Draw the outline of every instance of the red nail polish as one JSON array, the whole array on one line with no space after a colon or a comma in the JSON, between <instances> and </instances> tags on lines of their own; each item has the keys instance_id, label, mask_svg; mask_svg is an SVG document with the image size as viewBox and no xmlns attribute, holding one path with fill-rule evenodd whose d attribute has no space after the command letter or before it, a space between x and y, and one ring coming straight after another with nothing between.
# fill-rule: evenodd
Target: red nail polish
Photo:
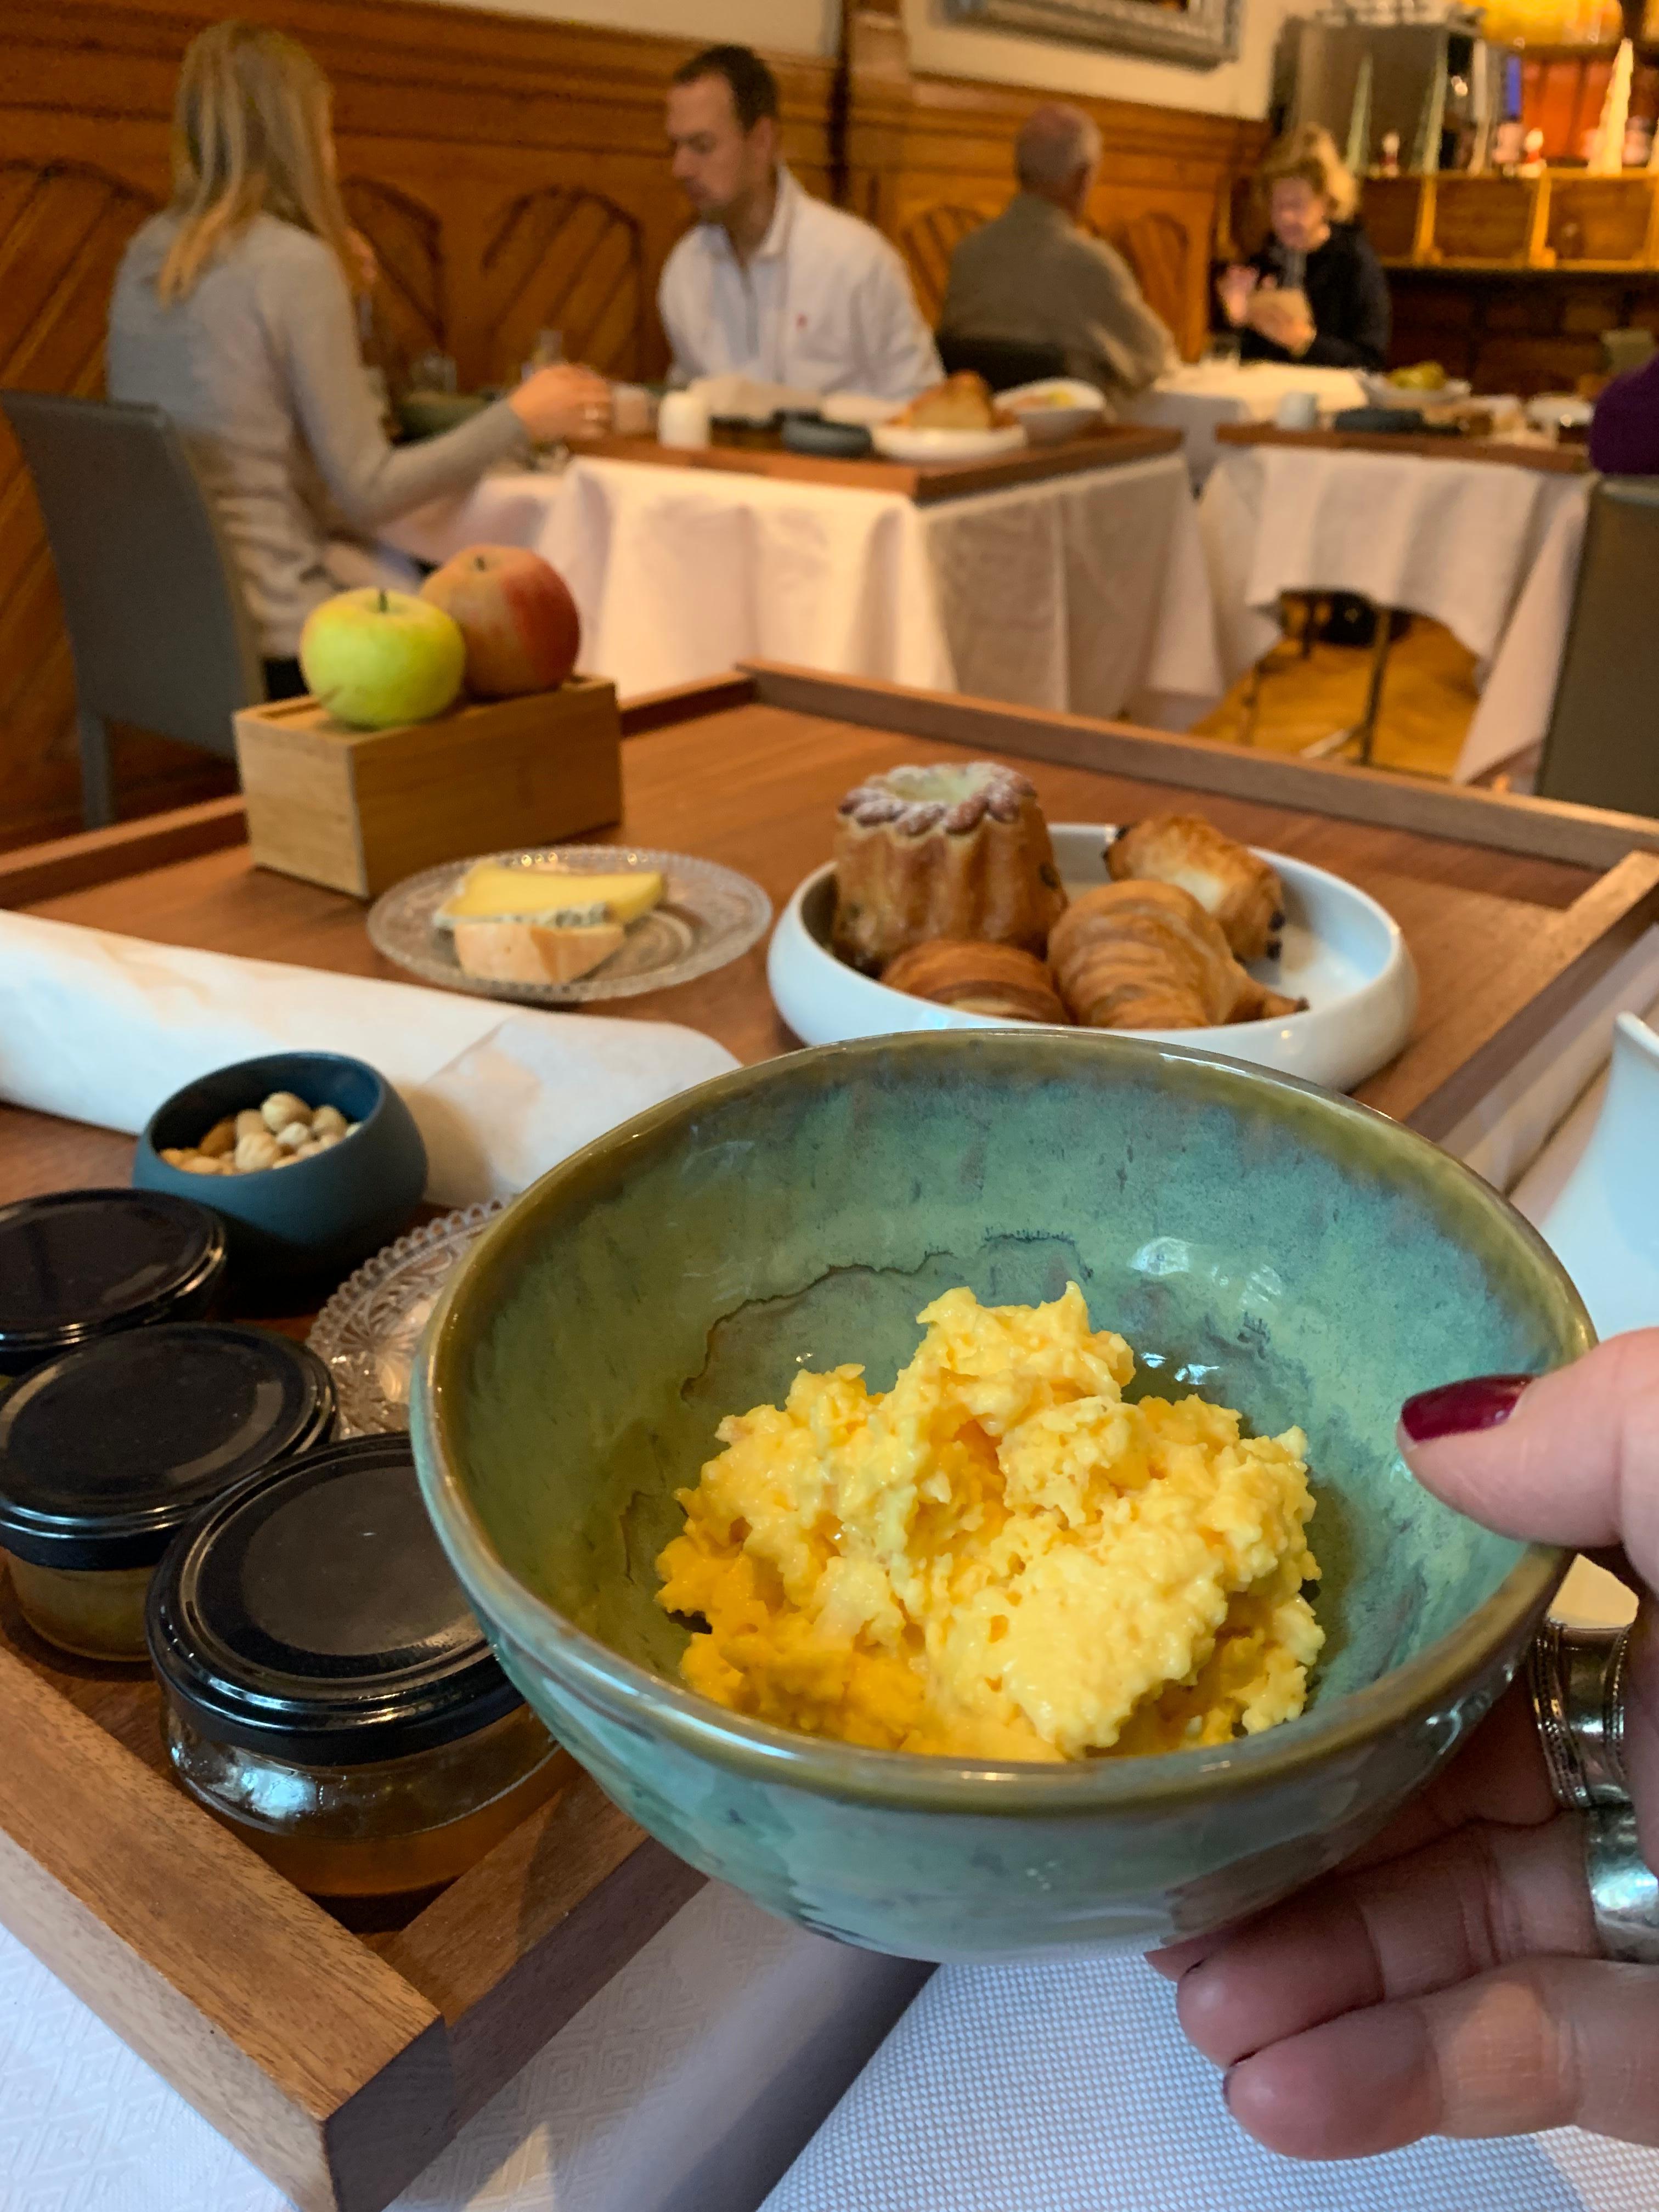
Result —
<instances>
[{"instance_id":1,"label":"red nail polish","mask_svg":"<svg viewBox=\"0 0 1659 2212\"><path fill-rule=\"evenodd\" d=\"M1408 1440L1414 1443L1493 1428L1507 1419L1522 1394L1534 1377L1518 1374L1481 1376L1456 1382L1412 1396L1401 1409L1400 1425Z\"/></svg>"}]
</instances>

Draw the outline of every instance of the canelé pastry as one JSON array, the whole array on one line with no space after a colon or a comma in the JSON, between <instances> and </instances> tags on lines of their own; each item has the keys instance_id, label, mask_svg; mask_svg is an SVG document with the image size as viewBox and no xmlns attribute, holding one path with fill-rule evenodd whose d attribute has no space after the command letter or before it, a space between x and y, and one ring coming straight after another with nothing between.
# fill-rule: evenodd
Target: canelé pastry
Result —
<instances>
[{"instance_id":1,"label":"canel\u00e9 pastry","mask_svg":"<svg viewBox=\"0 0 1659 2212\"><path fill-rule=\"evenodd\" d=\"M994 763L900 767L854 788L841 803L836 842L836 903L830 939L836 954L854 965L876 974L896 954L928 939L948 937L1010 944L1039 955L1066 900L1034 787L1023 775Z\"/></svg>"},{"instance_id":2,"label":"canel\u00e9 pastry","mask_svg":"<svg viewBox=\"0 0 1659 2212\"><path fill-rule=\"evenodd\" d=\"M1171 813L1151 817L1123 829L1107 848L1106 861L1114 880L1149 879L1178 886L1190 894L1218 923L1236 958L1248 962L1278 951L1277 937L1284 923L1282 886L1273 867L1201 817Z\"/></svg>"},{"instance_id":3,"label":"canel\u00e9 pastry","mask_svg":"<svg viewBox=\"0 0 1659 2212\"><path fill-rule=\"evenodd\" d=\"M947 938L915 945L897 956L883 972L881 981L891 988L953 1009L1001 1018L1061 1024L1070 1022L1044 963L1035 955L1011 945Z\"/></svg>"},{"instance_id":4,"label":"canel\u00e9 pastry","mask_svg":"<svg viewBox=\"0 0 1659 2212\"><path fill-rule=\"evenodd\" d=\"M1085 893L1069 906L1051 933L1048 955L1060 996L1079 1025L1109 1029L1168 1030L1212 1026L1292 1012L1299 1003L1269 991L1247 975L1232 957L1219 926L1188 892L1164 883L1133 881L1108 884Z\"/></svg>"}]
</instances>

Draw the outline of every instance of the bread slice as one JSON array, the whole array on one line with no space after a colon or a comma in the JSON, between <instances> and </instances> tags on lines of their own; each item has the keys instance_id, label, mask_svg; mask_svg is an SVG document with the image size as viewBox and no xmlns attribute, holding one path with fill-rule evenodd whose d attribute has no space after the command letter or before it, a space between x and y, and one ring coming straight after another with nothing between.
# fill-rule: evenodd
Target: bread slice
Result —
<instances>
[{"instance_id":1,"label":"bread slice","mask_svg":"<svg viewBox=\"0 0 1659 2212\"><path fill-rule=\"evenodd\" d=\"M457 958L463 972L481 981L524 984L568 983L591 971L623 945L626 932L621 923L605 921L568 927L549 927L522 920L462 921L454 923L453 941Z\"/></svg>"}]
</instances>

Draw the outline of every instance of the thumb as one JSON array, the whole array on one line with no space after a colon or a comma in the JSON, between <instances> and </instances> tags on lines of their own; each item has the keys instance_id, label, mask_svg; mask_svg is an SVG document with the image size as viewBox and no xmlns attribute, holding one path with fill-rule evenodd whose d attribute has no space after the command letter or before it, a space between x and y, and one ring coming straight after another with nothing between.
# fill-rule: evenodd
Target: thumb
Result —
<instances>
[{"instance_id":1,"label":"thumb","mask_svg":"<svg viewBox=\"0 0 1659 2212\"><path fill-rule=\"evenodd\" d=\"M1419 1395L1401 1408L1400 1448L1419 1481L1445 1502L1486 1526L1518 1538L1591 1549L1620 1544L1649 1592L1659 1586L1659 1328L1613 1338L1571 1365L1536 1379L1518 1376L1479 1377ZM1645 1597L1629 1646L1626 1666L1626 1766L1648 1863L1659 1866L1659 1620Z\"/></svg>"},{"instance_id":2,"label":"thumb","mask_svg":"<svg viewBox=\"0 0 1659 2212\"><path fill-rule=\"evenodd\" d=\"M1401 1411L1398 1442L1415 1475L1437 1496L1482 1524L1516 1537L1586 1549L1623 1544L1632 1565L1650 1589L1659 1585L1659 1328L1613 1339L1571 1365L1542 1376L1484 1376L1448 1385L1410 1399Z\"/></svg>"}]
</instances>

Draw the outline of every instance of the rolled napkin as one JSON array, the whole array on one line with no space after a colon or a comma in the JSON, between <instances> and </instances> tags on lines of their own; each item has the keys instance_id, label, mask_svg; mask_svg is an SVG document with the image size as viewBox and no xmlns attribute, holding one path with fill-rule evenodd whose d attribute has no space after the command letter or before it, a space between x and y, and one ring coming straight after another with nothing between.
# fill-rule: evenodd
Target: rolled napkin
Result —
<instances>
[{"instance_id":1,"label":"rolled napkin","mask_svg":"<svg viewBox=\"0 0 1659 2212\"><path fill-rule=\"evenodd\" d=\"M137 1133L166 1097L203 1073L237 1060L289 1049L341 1052L371 1064L404 1097L421 1129L429 1161L428 1200L450 1207L516 1193L558 1161L631 1115L738 1064L714 1041L682 1025L517 1009L463 994L170 945L21 915L0 912L0 1098L42 1112Z\"/></svg>"}]
</instances>

